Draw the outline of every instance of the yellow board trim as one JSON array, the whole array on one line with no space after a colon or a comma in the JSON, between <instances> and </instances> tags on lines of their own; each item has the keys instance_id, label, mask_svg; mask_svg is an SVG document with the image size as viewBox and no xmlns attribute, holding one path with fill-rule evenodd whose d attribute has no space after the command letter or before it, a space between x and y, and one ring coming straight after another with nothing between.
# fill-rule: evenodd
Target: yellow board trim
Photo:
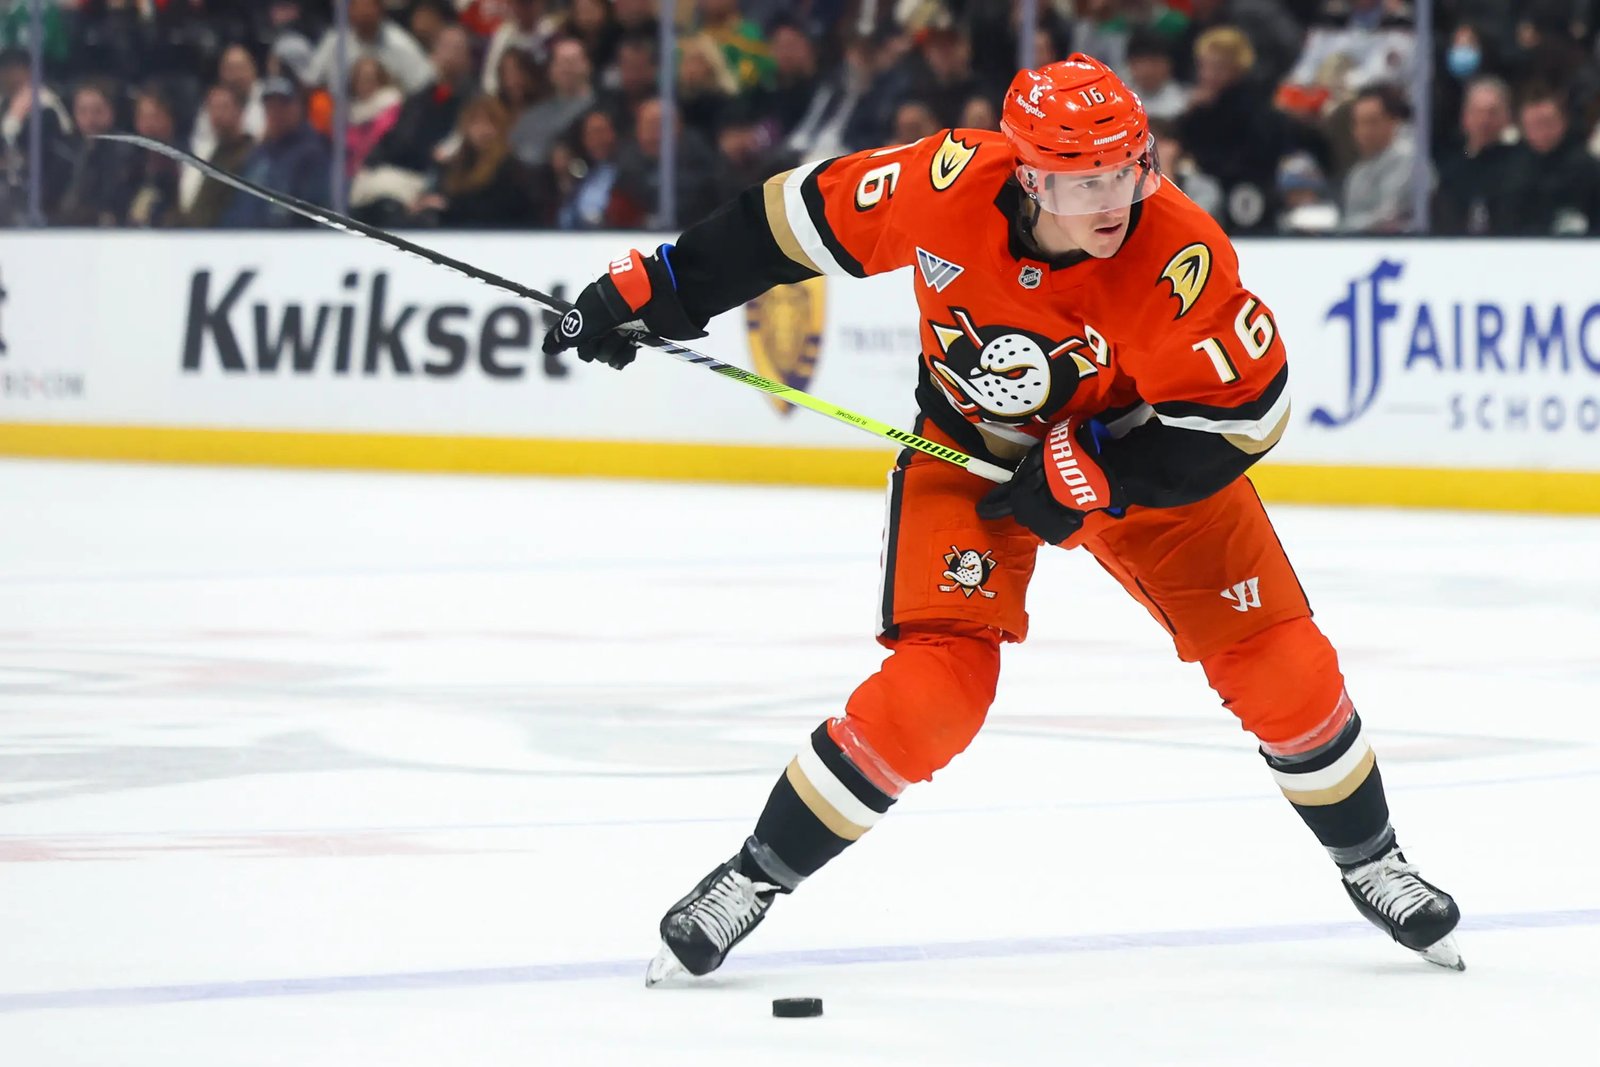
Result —
<instances>
[{"instance_id":1,"label":"yellow board trim","mask_svg":"<svg viewBox=\"0 0 1600 1067\"><path fill-rule=\"evenodd\" d=\"M565 439L51 424L0 423L0 456L402 471L516 474L844 487L881 488L894 450ZM1395 506L1600 515L1600 472L1453 470L1428 468L1298 465L1267 462L1251 469L1251 477L1264 498L1275 502L1363 506Z\"/></svg>"},{"instance_id":2,"label":"yellow board trim","mask_svg":"<svg viewBox=\"0 0 1600 1067\"><path fill-rule=\"evenodd\" d=\"M1349 506L1374 506L1569 514L1600 514L1600 472L1416 468L1412 467L1359 467L1279 464L1268 461L1250 469L1250 478L1264 498L1273 502Z\"/></svg>"}]
</instances>

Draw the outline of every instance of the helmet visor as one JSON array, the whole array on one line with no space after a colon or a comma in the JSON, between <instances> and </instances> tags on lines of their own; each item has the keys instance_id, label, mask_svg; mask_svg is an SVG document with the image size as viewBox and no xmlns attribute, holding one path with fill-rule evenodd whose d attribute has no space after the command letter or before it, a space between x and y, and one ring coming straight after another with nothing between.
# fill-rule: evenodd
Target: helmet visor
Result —
<instances>
[{"instance_id":1,"label":"helmet visor","mask_svg":"<svg viewBox=\"0 0 1600 1067\"><path fill-rule=\"evenodd\" d=\"M1017 175L1024 191L1037 200L1042 211L1060 215L1091 215L1120 211L1153 194L1160 187L1161 175L1151 151L1146 151L1139 159L1118 166L1091 170L1056 170L1024 164L1018 166Z\"/></svg>"}]
</instances>

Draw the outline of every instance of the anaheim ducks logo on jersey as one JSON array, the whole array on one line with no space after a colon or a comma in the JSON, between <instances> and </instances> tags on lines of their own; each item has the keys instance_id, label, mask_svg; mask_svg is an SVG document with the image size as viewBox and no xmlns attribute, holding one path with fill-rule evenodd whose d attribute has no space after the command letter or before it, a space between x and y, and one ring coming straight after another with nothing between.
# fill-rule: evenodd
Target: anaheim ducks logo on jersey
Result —
<instances>
[{"instance_id":1,"label":"anaheim ducks logo on jersey","mask_svg":"<svg viewBox=\"0 0 1600 1067\"><path fill-rule=\"evenodd\" d=\"M1080 352L1090 346L1080 337L1057 341L1020 328L1007 326L983 327L974 323L966 309L951 307L953 325L929 320L941 353L928 356L932 377L964 415L979 414L998 422L1021 423L1059 409L1071 397L1081 379L1098 373L1098 366Z\"/></svg>"},{"instance_id":2,"label":"anaheim ducks logo on jersey","mask_svg":"<svg viewBox=\"0 0 1600 1067\"><path fill-rule=\"evenodd\" d=\"M942 192L948 189L966 168L977 152L979 145L966 143L952 130L947 133L933 156L930 167L930 181L935 190Z\"/></svg>"},{"instance_id":3,"label":"anaheim ducks logo on jersey","mask_svg":"<svg viewBox=\"0 0 1600 1067\"><path fill-rule=\"evenodd\" d=\"M1194 305L1203 291L1210 277L1212 262L1211 251L1207 245L1197 242L1183 248L1169 260L1160 277L1171 285L1171 295L1179 301L1181 306L1175 318L1182 318Z\"/></svg>"}]
</instances>

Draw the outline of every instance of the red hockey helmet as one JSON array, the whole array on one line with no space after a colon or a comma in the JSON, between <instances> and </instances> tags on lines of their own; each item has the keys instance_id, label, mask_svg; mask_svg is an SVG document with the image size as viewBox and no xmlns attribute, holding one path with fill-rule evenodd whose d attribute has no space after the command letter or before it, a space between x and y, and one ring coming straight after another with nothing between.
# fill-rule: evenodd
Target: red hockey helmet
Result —
<instances>
[{"instance_id":1,"label":"red hockey helmet","mask_svg":"<svg viewBox=\"0 0 1600 1067\"><path fill-rule=\"evenodd\" d=\"M1004 99L1000 125L1017 159L1017 177L1025 192L1045 211L1066 216L1118 210L1153 194L1161 182L1146 114L1139 97L1104 63L1081 53L1036 70L1024 69L1016 75Z\"/></svg>"}]
</instances>

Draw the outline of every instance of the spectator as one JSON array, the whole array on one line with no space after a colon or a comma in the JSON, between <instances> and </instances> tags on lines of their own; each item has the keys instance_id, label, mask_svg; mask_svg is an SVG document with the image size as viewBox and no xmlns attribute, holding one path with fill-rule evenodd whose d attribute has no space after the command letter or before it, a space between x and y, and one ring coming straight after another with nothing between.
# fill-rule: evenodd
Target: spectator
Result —
<instances>
[{"instance_id":1,"label":"spectator","mask_svg":"<svg viewBox=\"0 0 1600 1067\"><path fill-rule=\"evenodd\" d=\"M660 216L660 171L664 109L660 99L650 99L641 104L635 118L634 134L618 152L618 189L647 213L643 223L650 227L685 227L711 213L720 203L716 155L707 143L692 131L684 129L681 119L675 112L671 117L675 139L675 194L673 202L675 218L668 220Z\"/></svg>"},{"instance_id":2,"label":"spectator","mask_svg":"<svg viewBox=\"0 0 1600 1067\"><path fill-rule=\"evenodd\" d=\"M980 86L972 71L970 42L965 36L952 30L939 30L928 33L919 57L911 60L911 76L909 90L897 99L921 99L931 108L940 126L953 126L958 121L962 107L971 96L989 91Z\"/></svg>"},{"instance_id":3,"label":"spectator","mask_svg":"<svg viewBox=\"0 0 1600 1067\"><path fill-rule=\"evenodd\" d=\"M1523 170L1527 158L1514 150L1515 130L1511 122L1511 92L1502 79L1487 74L1470 81L1464 95L1460 119L1463 146L1439 161L1439 182L1434 201L1434 231L1447 234L1486 234L1515 232L1522 226L1521 188L1527 184Z\"/></svg>"},{"instance_id":4,"label":"spectator","mask_svg":"<svg viewBox=\"0 0 1600 1067\"><path fill-rule=\"evenodd\" d=\"M253 137L258 136L264 127L264 114L256 62L249 49L240 44L233 44L224 50L218 64L217 82L245 101L242 117L243 130ZM206 159L215 143L208 116L204 111L196 118L190 149Z\"/></svg>"},{"instance_id":5,"label":"spectator","mask_svg":"<svg viewBox=\"0 0 1600 1067\"><path fill-rule=\"evenodd\" d=\"M0 52L0 179L5 182L4 203L0 205L0 221L23 222L28 201L29 153L31 149L31 123L39 122L43 149L41 163L41 208L47 217L56 209L56 201L71 166L70 136L73 125L62 102L47 86L33 86L31 75L30 57L26 51L7 49Z\"/></svg>"},{"instance_id":6,"label":"spectator","mask_svg":"<svg viewBox=\"0 0 1600 1067\"><path fill-rule=\"evenodd\" d=\"M1139 96L1150 118L1160 120L1175 120L1185 112L1188 101L1188 92L1175 81L1172 45L1167 35L1148 29L1141 29L1130 36L1127 49L1128 83Z\"/></svg>"},{"instance_id":7,"label":"spectator","mask_svg":"<svg viewBox=\"0 0 1600 1067\"><path fill-rule=\"evenodd\" d=\"M659 22L657 16L657 0L613 0L612 7L613 14L620 36L641 36L653 39L659 34Z\"/></svg>"},{"instance_id":8,"label":"spectator","mask_svg":"<svg viewBox=\"0 0 1600 1067\"><path fill-rule=\"evenodd\" d=\"M1484 63L1484 50L1480 32L1472 23L1462 23L1456 27L1452 33L1451 41L1446 53L1444 65L1450 76L1460 82L1466 82L1481 73Z\"/></svg>"},{"instance_id":9,"label":"spectator","mask_svg":"<svg viewBox=\"0 0 1600 1067\"><path fill-rule=\"evenodd\" d=\"M556 215L559 229L574 230L635 227L644 219L641 205L621 194L617 187L619 172L617 162L618 140L616 127L609 112L594 108L584 115L577 127L577 147L564 149L558 154L563 165L558 166L558 187L565 186L563 201Z\"/></svg>"},{"instance_id":10,"label":"spectator","mask_svg":"<svg viewBox=\"0 0 1600 1067\"><path fill-rule=\"evenodd\" d=\"M1586 5L1551 3L1515 4L1517 20L1513 45L1505 56L1503 72L1515 85L1536 81L1539 85L1565 90L1580 89L1591 101L1600 85L1596 84L1593 66L1571 25Z\"/></svg>"},{"instance_id":11,"label":"spectator","mask_svg":"<svg viewBox=\"0 0 1600 1067\"><path fill-rule=\"evenodd\" d=\"M789 157L781 158L768 150L764 124L754 109L736 101L729 109L717 134L722 182L721 201L729 200L749 186L759 184L776 172L789 168L795 161Z\"/></svg>"},{"instance_id":12,"label":"spectator","mask_svg":"<svg viewBox=\"0 0 1600 1067\"><path fill-rule=\"evenodd\" d=\"M241 95L236 88L219 82L210 89L205 100L204 112L212 135L213 145L209 161L227 171L236 173L244 171L257 142L245 124L248 97ZM233 198L240 195L227 185L213 180L203 180L194 198L182 214L180 225L196 228L212 228L218 226Z\"/></svg>"},{"instance_id":13,"label":"spectator","mask_svg":"<svg viewBox=\"0 0 1600 1067\"><path fill-rule=\"evenodd\" d=\"M1386 83L1409 84L1415 60L1415 31L1408 12L1395 0L1330 0L1324 6L1324 24L1313 27L1306 36L1305 45L1279 93L1280 104L1292 110L1315 114L1330 103L1336 104L1365 87Z\"/></svg>"},{"instance_id":14,"label":"spectator","mask_svg":"<svg viewBox=\"0 0 1600 1067\"><path fill-rule=\"evenodd\" d=\"M431 84L407 96L394 125L372 150L368 158L368 167L388 166L418 173L425 172L437 162L439 147L454 131L464 100L471 94L474 79L470 44L466 30L457 24L440 31L431 58Z\"/></svg>"},{"instance_id":15,"label":"spectator","mask_svg":"<svg viewBox=\"0 0 1600 1067\"><path fill-rule=\"evenodd\" d=\"M562 39L553 46L549 74L551 85L550 96L529 108L515 121L510 134L512 150L524 165L535 166L549 162L554 145L576 120L595 105L595 96L590 82L591 70L588 58L581 44L574 39ZM595 143L600 144L600 133L596 130Z\"/></svg>"},{"instance_id":16,"label":"spectator","mask_svg":"<svg viewBox=\"0 0 1600 1067\"><path fill-rule=\"evenodd\" d=\"M659 91L658 47L654 38L631 34L622 38L618 45L616 69L608 80L609 87L603 94L603 105L611 112L614 124L619 131L631 131L635 112L641 103L656 96Z\"/></svg>"},{"instance_id":17,"label":"spectator","mask_svg":"<svg viewBox=\"0 0 1600 1067\"><path fill-rule=\"evenodd\" d=\"M991 97L984 95L976 95L969 99L963 108L959 124L962 128L987 130L999 132L999 117L995 102Z\"/></svg>"},{"instance_id":18,"label":"spectator","mask_svg":"<svg viewBox=\"0 0 1600 1067\"><path fill-rule=\"evenodd\" d=\"M901 144L913 142L937 133L942 127L932 108L925 102L918 100L909 100L900 104L896 111L893 127L893 141Z\"/></svg>"},{"instance_id":19,"label":"spectator","mask_svg":"<svg viewBox=\"0 0 1600 1067\"><path fill-rule=\"evenodd\" d=\"M779 23L769 31L769 44L774 65L773 88L769 98L768 111L775 117L781 135L785 136L795 129L806 114L819 86L818 59L813 41L794 23Z\"/></svg>"},{"instance_id":20,"label":"spectator","mask_svg":"<svg viewBox=\"0 0 1600 1067\"><path fill-rule=\"evenodd\" d=\"M1186 12L1189 0L1176 0L1176 6L1166 0L1119 0L1116 4L1121 19L1130 25L1130 37L1142 31L1152 31L1171 41L1176 41L1184 36L1191 19Z\"/></svg>"},{"instance_id":21,"label":"spectator","mask_svg":"<svg viewBox=\"0 0 1600 1067\"><path fill-rule=\"evenodd\" d=\"M1287 5L1280 0L1191 0L1189 23L1175 56L1175 71L1180 83L1193 83L1196 73L1193 57L1193 46L1206 32L1217 27L1230 26L1241 30L1251 43L1259 76L1265 81L1275 84L1281 80L1299 56L1304 36L1301 26L1291 8L1301 10L1316 6L1317 0Z\"/></svg>"},{"instance_id":22,"label":"spectator","mask_svg":"<svg viewBox=\"0 0 1600 1067\"><path fill-rule=\"evenodd\" d=\"M498 66L498 90L495 95L505 108L510 122L514 125L524 112L549 94L544 73L531 54L513 47L502 53Z\"/></svg>"},{"instance_id":23,"label":"spectator","mask_svg":"<svg viewBox=\"0 0 1600 1067\"><path fill-rule=\"evenodd\" d=\"M594 69L605 69L613 63L622 29L613 13L610 0L573 0L565 28L566 34L580 41L583 45Z\"/></svg>"},{"instance_id":24,"label":"spectator","mask_svg":"<svg viewBox=\"0 0 1600 1067\"><path fill-rule=\"evenodd\" d=\"M309 84L313 58L313 49L308 40L298 34L291 33L282 35L274 40L266 61L267 76L287 77L299 85ZM352 61L354 57L346 57Z\"/></svg>"},{"instance_id":25,"label":"spectator","mask_svg":"<svg viewBox=\"0 0 1600 1067\"><path fill-rule=\"evenodd\" d=\"M347 46L347 62L368 54L377 58L406 93L415 93L427 85L434 75L426 53L406 30L385 18L382 0L348 0L348 15L351 32ZM307 84L320 87L328 85L336 75L337 28L330 28L319 43L311 60L306 78Z\"/></svg>"},{"instance_id":26,"label":"spectator","mask_svg":"<svg viewBox=\"0 0 1600 1067\"><path fill-rule=\"evenodd\" d=\"M728 104L738 92L738 84L726 63L721 47L707 34L697 33L681 40L677 82L678 103L686 125L707 139L714 138Z\"/></svg>"},{"instance_id":27,"label":"spectator","mask_svg":"<svg viewBox=\"0 0 1600 1067\"><path fill-rule=\"evenodd\" d=\"M177 224L181 210L178 185L180 165L167 157L153 152L143 152L141 165L137 171L137 184L124 220L127 225L137 227L163 227ZM135 104L135 131L143 136L170 145L178 144L177 123L173 105L165 93L152 84L138 94Z\"/></svg>"},{"instance_id":28,"label":"spectator","mask_svg":"<svg viewBox=\"0 0 1600 1067\"><path fill-rule=\"evenodd\" d=\"M449 0L417 0L409 15L408 26L411 36L425 53L431 53L440 32L447 26L457 21L456 12Z\"/></svg>"},{"instance_id":29,"label":"spectator","mask_svg":"<svg viewBox=\"0 0 1600 1067\"><path fill-rule=\"evenodd\" d=\"M1222 184L1213 177L1203 171L1184 145L1176 125L1152 120L1151 131L1158 147L1165 179L1171 181L1190 199L1214 218L1223 222L1226 213L1225 194Z\"/></svg>"},{"instance_id":30,"label":"spectator","mask_svg":"<svg viewBox=\"0 0 1600 1067\"><path fill-rule=\"evenodd\" d=\"M873 47L868 39L856 37L846 43L843 59L821 83L812 98L807 111L785 142L786 150L804 160L831 158L863 145L854 143L845 135L859 105L870 89L876 74L873 65Z\"/></svg>"},{"instance_id":31,"label":"spectator","mask_svg":"<svg viewBox=\"0 0 1600 1067\"><path fill-rule=\"evenodd\" d=\"M264 122L257 67L254 58L246 47L235 43L224 50L219 61L217 83L246 102L242 113L243 131L253 138L260 137ZM210 123L210 107L201 108L195 120L189 143L189 150L201 159L212 160L219 140ZM203 176L196 168L184 167L180 175L180 204L185 212L191 210L203 182Z\"/></svg>"},{"instance_id":32,"label":"spectator","mask_svg":"<svg viewBox=\"0 0 1600 1067\"><path fill-rule=\"evenodd\" d=\"M775 69L770 52L757 25L741 15L739 0L698 0L698 25L722 47L728 65L742 90L771 86Z\"/></svg>"},{"instance_id":33,"label":"spectator","mask_svg":"<svg viewBox=\"0 0 1600 1067\"><path fill-rule=\"evenodd\" d=\"M1388 85L1361 90L1352 106L1352 133L1359 160L1346 175L1344 183L1342 230L1352 233L1399 233L1413 229L1413 192L1417 171L1413 141L1406 123L1411 111L1398 90Z\"/></svg>"},{"instance_id":34,"label":"spectator","mask_svg":"<svg viewBox=\"0 0 1600 1067\"><path fill-rule=\"evenodd\" d=\"M1600 165L1586 151L1581 138L1572 134L1565 97L1550 88L1532 90L1520 107L1520 123L1523 143L1515 150L1525 158L1521 170L1528 180L1521 192L1525 218L1524 231L1533 235L1581 235L1595 232L1600 219Z\"/></svg>"},{"instance_id":35,"label":"spectator","mask_svg":"<svg viewBox=\"0 0 1600 1067\"><path fill-rule=\"evenodd\" d=\"M534 213L525 175L509 149L509 116L504 106L495 97L481 96L466 105L461 113L456 149L442 166L436 190L421 197L414 210L415 214L429 213L442 227L466 229L515 228L531 225Z\"/></svg>"},{"instance_id":36,"label":"spectator","mask_svg":"<svg viewBox=\"0 0 1600 1067\"><path fill-rule=\"evenodd\" d=\"M542 63L548 59L550 42L558 23L545 12L545 0L507 0L508 15L491 37L483 69L483 91L491 96L499 91L499 59L508 49L515 48L528 52Z\"/></svg>"},{"instance_id":37,"label":"spectator","mask_svg":"<svg viewBox=\"0 0 1600 1067\"><path fill-rule=\"evenodd\" d=\"M1126 69L1126 54L1129 31L1127 21L1122 16L1118 0L1081 0L1076 6L1076 16L1073 21L1074 50L1086 53L1119 70Z\"/></svg>"},{"instance_id":38,"label":"spectator","mask_svg":"<svg viewBox=\"0 0 1600 1067\"><path fill-rule=\"evenodd\" d=\"M1189 110L1178 122L1181 141L1192 154L1197 168L1222 183L1226 196L1225 226L1232 231L1245 231L1271 226L1269 198L1275 187L1278 161L1285 152L1287 139L1279 119L1267 103L1267 89L1248 78L1254 64L1254 52L1246 36L1237 28L1223 27L1208 31L1195 43L1197 78Z\"/></svg>"},{"instance_id":39,"label":"spectator","mask_svg":"<svg viewBox=\"0 0 1600 1067\"><path fill-rule=\"evenodd\" d=\"M1338 230L1340 222L1340 211L1330 198L1327 179L1313 157L1308 153L1301 152L1285 157L1280 164L1277 180L1277 191L1281 208L1278 219L1278 232L1289 234L1328 234Z\"/></svg>"},{"instance_id":40,"label":"spectator","mask_svg":"<svg viewBox=\"0 0 1600 1067\"><path fill-rule=\"evenodd\" d=\"M1041 18L1040 23L1034 30L1034 68L1065 59L1069 53L1063 43L1063 33L1054 19ZM1001 67L1008 70L1013 64L1009 60Z\"/></svg>"},{"instance_id":41,"label":"spectator","mask_svg":"<svg viewBox=\"0 0 1600 1067\"><path fill-rule=\"evenodd\" d=\"M125 217L135 186L139 150L131 145L94 140L99 135L112 132L116 126L115 104L117 89L113 83L102 79L92 79L80 85L73 95L72 116L79 136L67 185L53 217L56 223L69 226L115 226Z\"/></svg>"},{"instance_id":42,"label":"spectator","mask_svg":"<svg viewBox=\"0 0 1600 1067\"><path fill-rule=\"evenodd\" d=\"M352 179L365 165L374 148L396 124L404 102L404 97L379 60L372 56L362 56L352 66L350 72L348 130L345 145L346 180Z\"/></svg>"},{"instance_id":43,"label":"spectator","mask_svg":"<svg viewBox=\"0 0 1600 1067\"><path fill-rule=\"evenodd\" d=\"M301 88L285 77L270 77L261 86L266 120L261 143L253 149L240 173L250 182L318 204L326 204L330 195L331 157L327 141L307 124ZM234 196L222 214L219 225L229 228L261 229L298 227L309 225L291 212L253 196Z\"/></svg>"}]
</instances>

